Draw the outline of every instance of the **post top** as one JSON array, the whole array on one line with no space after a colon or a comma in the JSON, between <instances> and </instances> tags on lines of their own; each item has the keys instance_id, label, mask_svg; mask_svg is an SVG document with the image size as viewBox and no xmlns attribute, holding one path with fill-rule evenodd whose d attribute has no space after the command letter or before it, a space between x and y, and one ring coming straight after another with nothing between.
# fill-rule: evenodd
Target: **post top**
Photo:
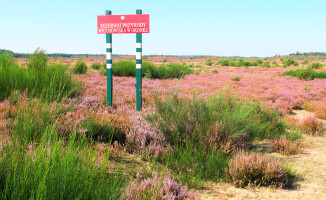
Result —
<instances>
[{"instance_id":1,"label":"post top","mask_svg":"<svg viewBox=\"0 0 326 200\"><path fill-rule=\"evenodd\" d=\"M142 10L141 9L137 9L136 12L136 14L142 14Z\"/></svg>"},{"instance_id":2,"label":"post top","mask_svg":"<svg viewBox=\"0 0 326 200\"><path fill-rule=\"evenodd\" d=\"M111 10L106 10L105 13L105 15L111 15L112 11L111 13Z\"/></svg>"}]
</instances>

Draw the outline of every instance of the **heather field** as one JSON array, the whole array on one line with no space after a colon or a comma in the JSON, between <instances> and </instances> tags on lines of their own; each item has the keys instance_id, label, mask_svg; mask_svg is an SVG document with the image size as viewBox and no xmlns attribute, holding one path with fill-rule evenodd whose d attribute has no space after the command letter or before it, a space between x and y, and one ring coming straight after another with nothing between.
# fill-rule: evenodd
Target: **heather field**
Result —
<instances>
[{"instance_id":1,"label":"heather field","mask_svg":"<svg viewBox=\"0 0 326 200\"><path fill-rule=\"evenodd\" d=\"M143 57L143 108L141 112L136 112L135 76L135 58L131 56L113 56L113 106L108 108L106 97L107 82L104 57L49 57L40 49L28 58L14 58L5 53L0 55L0 199L181 199L326 199L326 136L326 56L277 56L266 58L208 57L204 56L192 57L155 56Z\"/></svg>"}]
</instances>

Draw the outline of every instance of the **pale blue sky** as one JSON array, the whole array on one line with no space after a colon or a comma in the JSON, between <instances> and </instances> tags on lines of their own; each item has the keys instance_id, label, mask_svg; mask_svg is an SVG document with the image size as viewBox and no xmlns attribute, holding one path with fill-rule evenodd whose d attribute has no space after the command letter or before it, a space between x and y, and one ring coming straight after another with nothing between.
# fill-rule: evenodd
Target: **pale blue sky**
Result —
<instances>
[{"instance_id":1,"label":"pale blue sky","mask_svg":"<svg viewBox=\"0 0 326 200\"><path fill-rule=\"evenodd\" d=\"M286 54L298 51L326 51L326 0L202 0L197 1L187 0L178 1L174 0L103 0L99 1L73 0L0 0L0 49L9 49L15 52L31 52L38 47L45 49L48 53L91 53L98 54L105 53L105 35L97 35L96 24L96 15L103 15L106 9L112 10L112 14L134 14L138 8L143 10L143 14L150 14L151 33L143 35L143 54L174 55L205 55L228 56L272 56L276 54ZM115 34L113 38L113 54L135 54L135 34Z\"/></svg>"}]
</instances>

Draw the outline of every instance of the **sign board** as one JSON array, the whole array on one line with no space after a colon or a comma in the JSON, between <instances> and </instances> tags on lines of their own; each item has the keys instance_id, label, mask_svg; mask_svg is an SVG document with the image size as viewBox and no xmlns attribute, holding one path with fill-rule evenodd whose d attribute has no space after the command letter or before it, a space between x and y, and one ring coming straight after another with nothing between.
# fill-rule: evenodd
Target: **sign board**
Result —
<instances>
[{"instance_id":1,"label":"sign board","mask_svg":"<svg viewBox=\"0 0 326 200\"><path fill-rule=\"evenodd\" d=\"M118 34L137 33L149 33L150 31L149 18L149 14L136 14L134 15L101 15L97 16L97 33L100 34Z\"/></svg>"}]
</instances>

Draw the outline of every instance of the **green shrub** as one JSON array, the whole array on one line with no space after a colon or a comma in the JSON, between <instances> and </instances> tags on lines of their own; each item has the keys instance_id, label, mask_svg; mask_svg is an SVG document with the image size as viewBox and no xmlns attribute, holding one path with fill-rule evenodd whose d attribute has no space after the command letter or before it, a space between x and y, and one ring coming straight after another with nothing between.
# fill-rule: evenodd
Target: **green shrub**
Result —
<instances>
[{"instance_id":1,"label":"green shrub","mask_svg":"<svg viewBox=\"0 0 326 200\"><path fill-rule=\"evenodd\" d=\"M81 59L78 59L75 65L74 64L73 73L76 74L85 74L87 70L87 66L85 62Z\"/></svg>"},{"instance_id":2,"label":"green shrub","mask_svg":"<svg viewBox=\"0 0 326 200\"><path fill-rule=\"evenodd\" d=\"M225 179L226 175L224 171L230 157L229 153L236 151L234 150L245 148L247 144L256 139L273 138L287 133L286 128L279 113L263 108L257 103L243 101L234 96L225 93L225 94L213 96L207 99L199 98L195 96L191 99L184 97L180 97L176 94L165 99L161 99L154 95L155 108L155 112L148 115L146 119L151 123L153 127L162 133L166 142L173 148L158 158L160 162L181 176L181 180L190 184L196 180L207 179L215 181Z\"/></svg>"},{"instance_id":3,"label":"green shrub","mask_svg":"<svg viewBox=\"0 0 326 200\"><path fill-rule=\"evenodd\" d=\"M206 59L205 64L205 65L210 66L212 66L213 62L209 59Z\"/></svg>"},{"instance_id":4,"label":"green shrub","mask_svg":"<svg viewBox=\"0 0 326 200\"><path fill-rule=\"evenodd\" d=\"M320 63L314 62L315 63L310 63L308 66L308 68L313 69L318 69L323 68L324 65Z\"/></svg>"},{"instance_id":5,"label":"green shrub","mask_svg":"<svg viewBox=\"0 0 326 200\"><path fill-rule=\"evenodd\" d=\"M230 61L227 59L220 59L218 63L219 64L222 66L229 66L230 65Z\"/></svg>"},{"instance_id":6,"label":"green shrub","mask_svg":"<svg viewBox=\"0 0 326 200\"><path fill-rule=\"evenodd\" d=\"M142 76L145 76L145 72L146 73L150 72L151 76L151 78L158 79L179 78L180 78L185 75L188 74L192 73L192 69L188 66L184 65L176 64L171 63L171 64L156 66L153 64L148 62L144 62L142 65ZM120 61L113 64L113 69L112 69L114 77L115 76L136 76L136 65L134 62L130 61Z\"/></svg>"},{"instance_id":7,"label":"green shrub","mask_svg":"<svg viewBox=\"0 0 326 200\"><path fill-rule=\"evenodd\" d=\"M103 65L99 63L93 63L91 66L92 68L97 70L103 67Z\"/></svg>"},{"instance_id":8,"label":"green shrub","mask_svg":"<svg viewBox=\"0 0 326 200\"><path fill-rule=\"evenodd\" d=\"M243 101L234 96L223 94L213 96L206 100L199 98L194 95L193 99L182 98L176 94L164 100L154 97L155 107L155 113L149 115L147 119L153 126L160 130L169 144L173 146L183 146L187 143L193 143L197 145L207 147L210 145L216 145L216 147L227 146L230 141L233 144L243 139L248 142L257 139L271 138L279 136L286 133L286 128L279 113L263 108L257 103ZM210 133L219 138L216 143L206 140L211 137Z\"/></svg>"},{"instance_id":9,"label":"green shrub","mask_svg":"<svg viewBox=\"0 0 326 200\"><path fill-rule=\"evenodd\" d=\"M291 65L298 66L298 62L294 61L292 58L288 57L286 59L285 57L282 61L283 65L283 67L293 66Z\"/></svg>"},{"instance_id":10,"label":"green shrub","mask_svg":"<svg viewBox=\"0 0 326 200\"><path fill-rule=\"evenodd\" d=\"M304 62L303 60L302 65L304 65L308 64L309 60L308 62L308 59L304 59Z\"/></svg>"},{"instance_id":11,"label":"green shrub","mask_svg":"<svg viewBox=\"0 0 326 200\"><path fill-rule=\"evenodd\" d=\"M40 98L41 100L52 101L56 101L60 100L65 97L72 97L78 95L80 92L81 88L79 84L73 81L71 75L67 74L67 66L60 63L56 63L49 66L45 63L44 65L44 52L35 51L32 57L28 63L28 68L21 67L21 66L14 62L6 55L0 55L0 101L1 101L8 97L13 91L17 90L20 92L27 90L27 93L31 96ZM40 56L35 54L39 54L40 52Z\"/></svg>"},{"instance_id":12,"label":"green shrub","mask_svg":"<svg viewBox=\"0 0 326 200\"><path fill-rule=\"evenodd\" d=\"M291 70L284 72L283 75L288 75L294 77L298 77L296 78L303 80L301 79L308 80L312 80L316 78L322 79L326 79L326 71L316 71L310 68L304 69L305 68L300 68L302 69Z\"/></svg>"},{"instance_id":13,"label":"green shrub","mask_svg":"<svg viewBox=\"0 0 326 200\"><path fill-rule=\"evenodd\" d=\"M268 67L270 67L270 63L271 62L268 61L264 62L264 67L270 68Z\"/></svg>"},{"instance_id":14,"label":"green shrub","mask_svg":"<svg viewBox=\"0 0 326 200\"><path fill-rule=\"evenodd\" d=\"M272 66L273 67L279 67L279 64L275 61L273 61Z\"/></svg>"}]
</instances>

